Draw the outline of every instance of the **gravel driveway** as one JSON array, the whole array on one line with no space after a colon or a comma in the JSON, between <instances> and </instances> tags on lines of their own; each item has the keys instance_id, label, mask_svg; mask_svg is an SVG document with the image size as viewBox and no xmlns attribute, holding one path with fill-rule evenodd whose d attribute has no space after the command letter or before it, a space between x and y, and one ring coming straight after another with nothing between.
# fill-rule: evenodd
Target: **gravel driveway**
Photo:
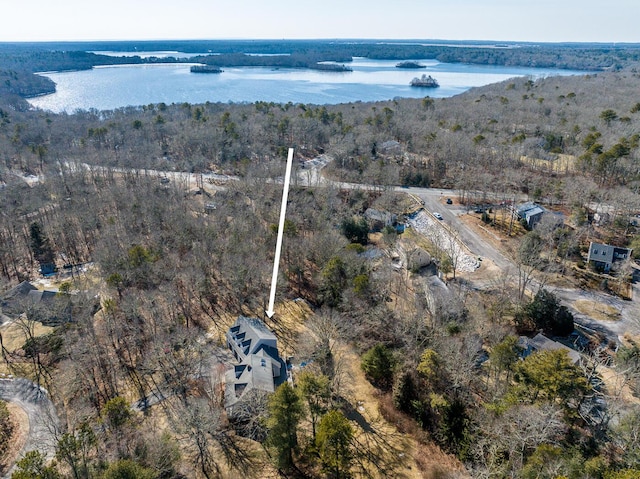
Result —
<instances>
[{"instance_id":1,"label":"gravel driveway","mask_svg":"<svg viewBox=\"0 0 640 479\"><path fill-rule=\"evenodd\" d=\"M19 405L26 413L29 420L29 433L24 447L18 459L26 452L33 450L37 450L46 455L48 459L53 459L55 452L55 434L59 427L59 422L53 405L49 399L46 391L27 379L16 379L0 378L0 399ZM13 466L3 478L8 479L14 471Z\"/></svg>"}]
</instances>

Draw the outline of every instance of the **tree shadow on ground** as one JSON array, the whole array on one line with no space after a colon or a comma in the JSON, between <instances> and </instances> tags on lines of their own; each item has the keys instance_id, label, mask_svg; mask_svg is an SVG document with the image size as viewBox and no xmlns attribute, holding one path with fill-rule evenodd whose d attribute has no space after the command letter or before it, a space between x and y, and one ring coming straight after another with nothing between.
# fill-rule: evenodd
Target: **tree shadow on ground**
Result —
<instances>
[{"instance_id":1,"label":"tree shadow on ground","mask_svg":"<svg viewBox=\"0 0 640 479\"><path fill-rule=\"evenodd\" d=\"M357 424L360 430L355 434L352 442L353 450L353 471L357 477L392 477L401 479L408 476L402 471L410 467L409 461L411 457L410 447L405 437L387 424L381 417L369 420L363 416L356 406L343 399L340 406L347 418Z\"/></svg>"}]
</instances>

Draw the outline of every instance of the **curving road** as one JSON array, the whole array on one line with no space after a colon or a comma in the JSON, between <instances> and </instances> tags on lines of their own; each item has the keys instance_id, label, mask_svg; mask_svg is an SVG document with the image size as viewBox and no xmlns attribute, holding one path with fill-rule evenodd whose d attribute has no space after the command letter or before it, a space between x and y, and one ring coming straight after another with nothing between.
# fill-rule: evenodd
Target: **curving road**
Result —
<instances>
[{"instance_id":1,"label":"curving road","mask_svg":"<svg viewBox=\"0 0 640 479\"><path fill-rule=\"evenodd\" d=\"M584 328L604 334L609 340L619 344L621 338L625 333L640 334L640 305L637 301L626 301L603 292L568 288L555 288L547 286L574 315L576 323ZM457 196L455 190L435 188L401 187L393 187L395 191L408 194L419 202L430 213L439 213L442 217L442 221L455 231L461 241L472 255L489 259L502 271L517 271L517 267L513 260L506 256L483 238L458 217L467 213L467 209L458 205L448 205L443 202L445 198ZM322 169L333 159L328 155L323 155L315 159L308 161L298 170L297 179L299 185L312 187L333 185L342 188L351 188L374 189L376 186L332 181L322 176ZM573 304L578 300L587 300L609 305L620 311L620 319L616 321L600 321L592 318L577 310ZM640 298L640 289L634 285L633 298ZM536 291L539 283L534 280L529 288L532 292ZM479 282L476 287L483 287Z\"/></svg>"},{"instance_id":2,"label":"curving road","mask_svg":"<svg viewBox=\"0 0 640 479\"><path fill-rule=\"evenodd\" d=\"M29 424L29 431L27 439L18 459L26 452L33 450L37 450L44 454L49 460L55 456L55 437L59 427L59 422L53 405L49 399L46 391L29 380L20 378L0 378L0 399L14 403L21 407L28 416ZM8 479L14 471L15 465L5 474L4 479Z\"/></svg>"},{"instance_id":3,"label":"curving road","mask_svg":"<svg viewBox=\"0 0 640 479\"><path fill-rule=\"evenodd\" d=\"M590 291L572 288L562 288L547 286L574 315L576 323L584 328L604 334L608 339L620 344L620 339L625 333L640 334L640 306L637 300L627 301L600 291ZM396 188L396 191L408 192L421 200L428 211L440 213L447 224L457 231L461 240L473 254L490 260L503 271L516 271L517 267L513 261L492 245L488 243L459 218L460 215L466 214L466 210L455 205L443 205L441 199L448 197L453 197L456 193L452 190L421 188ZM619 311L620 319L616 321L604 321L596 320L575 309L574 304L577 300L586 300L608 305ZM640 291L635 284L633 290L633 298L640 298ZM535 292L539 283L534 281L529 289Z\"/></svg>"},{"instance_id":4,"label":"curving road","mask_svg":"<svg viewBox=\"0 0 640 479\"><path fill-rule=\"evenodd\" d=\"M453 198L456 194L455 190L423 188L404 188L398 187L394 189L399 192L405 192L419 198L423 203L424 208L428 211L432 212L437 212L441 214L444 222L455 230L459 236L459 239L466 245L470 252L477 256L491 259L501 270L506 270L515 268L513 262L489 244L479 235L472 229L467 226L464 222L460 221L459 216L467 213L466 209L459 205L446 205L442 204L443 198Z\"/></svg>"}]
</instances>

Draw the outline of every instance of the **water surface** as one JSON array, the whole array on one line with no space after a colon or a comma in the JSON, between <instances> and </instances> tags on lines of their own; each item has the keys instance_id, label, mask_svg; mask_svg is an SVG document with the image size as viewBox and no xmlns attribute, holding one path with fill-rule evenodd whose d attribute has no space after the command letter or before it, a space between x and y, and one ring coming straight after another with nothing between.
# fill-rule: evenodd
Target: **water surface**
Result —
<instances>
[{"instance_id":1,"label":"water surface","mask_svg":"<svg viewBox=\"0 0 640 479\"><path fill-rule=\"evenodd\" d=\"M190 72L190 64L129 65L98 67L87 71L46 73L57 85L56 93L28 100L33 106L56 112L96 109L105 110L156 103L254 102L265 101L282 103L333 104L361 101L379 101L402 97L448 97L464 92L470 88L489 84L515 77L527 76L534 79L552 75L573 75L586 73L566 70L442 63L430 59L418 60L427 68L417 70L396 68L397 61L356 58L348 66L352 68L352 72L331 72L302 69L278 69L267 67L249 67L227 68L220 74L199 74ZM424 73L433 76L440 84L439 88L419 88L409 86L411 79Z\"/></svg>"}]
</instances>

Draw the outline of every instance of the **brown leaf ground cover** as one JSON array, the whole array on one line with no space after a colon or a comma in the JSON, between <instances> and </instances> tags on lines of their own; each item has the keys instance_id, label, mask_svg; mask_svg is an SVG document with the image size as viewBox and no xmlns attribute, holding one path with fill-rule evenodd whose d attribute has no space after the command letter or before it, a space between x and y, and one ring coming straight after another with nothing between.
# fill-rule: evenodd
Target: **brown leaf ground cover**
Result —
<instances>
[{"instance_id":1,"label":"brown leaf ground cover","mask_svg":"<svg viewBox=\"0 0 640 479\"><path fill-rule=\"evenodd\" d=\"M0 459L0 476L3 477L9 470L19 457L20 452L25 445L30 426L28 417L25 411L18 405L12 402L7 402L7 407L9 411L10 417L15 427L12 437L9 443L9 448Z\"/></svg>"}]
</instances>

